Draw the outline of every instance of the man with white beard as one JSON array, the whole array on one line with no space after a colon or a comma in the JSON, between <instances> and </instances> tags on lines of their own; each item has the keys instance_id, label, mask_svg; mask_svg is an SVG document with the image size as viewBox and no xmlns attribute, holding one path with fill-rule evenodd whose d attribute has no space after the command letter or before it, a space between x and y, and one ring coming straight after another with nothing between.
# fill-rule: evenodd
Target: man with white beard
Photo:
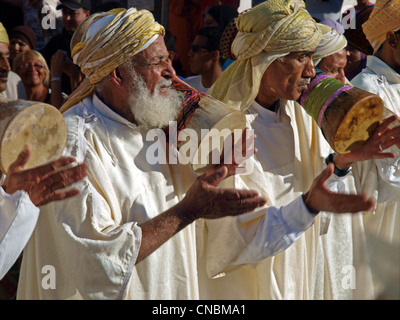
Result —
<instances>
[{"instance_id":1,"label":"man with white beard","mask_svg":"<svg viewBox=\"0 0 400 320\"><path fill-rule=\"evenodd\" d=\"M228 175L226 166L220 166L197 178L190 189L186 189L183 167L161 163L150 164L145 151L155 142L145 140L150 129L168 126L169 121L176 119L178 109L183 101L182 95L171 87L171 80L175 73L163 39L164 28L156 22L149 11L131 8L114 10L92 16L79 28L72 41L74 62L80 66L86 78L62 108L68 129L67 154L88 165L88 177L79 184L81 194L69 200L43 206L34 233L25 249L17 295L19 299L198 299L198 289L195 226L193 222L200 218L214 218L245 213L265 204L266 200L253 191L218 188L218 183ZM160 139L165 138L163 130L154 130L162 135Z\"/></svg>"},{"instance_id":2,"label":"man with white beard","mask_svg":"<svg viewBox=\"0 0 400 320\"><path fill-rule=\"evenodd\" d=\"M69 200L44 206L41 211L36 230L25 250L18 290L19 299L200 299L198 265L204 262L201 256L204 247L198 238L197 222L245 213L242 220L245 225L219 233L215 248L229 252L237 244L228 240L240 241L240 248L234 248L234 256L229 257L230 261L269 256L287 248L312 224L316 215L308 209L332 195L323 185L333 170L333 165L316 178L305 198L301 195L285 207L265 207L266 200L250 189L243 190L219 188L220 182L235 170L235 165L219 165L196 178L189 167L179 164L151 162L146 153L154 145L154 140L148 141L147 135L150 131L160 140L165 138L164 131L153 129L166 127L176 116L183 99L170 85L175 73L163 38L164 28L156 22L149 11L132 9L118 9L92 16L76 31L71 43L74 62L79 65L86 78L62 108L68 128L67 154L88 165L88 178L82 182L80 195ZM372 202L357 195L335 195L335 199L344 206L349 205L356 211L370 207ZM246 228L247 213L257 208L261 216L258 230ZM224 263L217 254L209 259L220 267ZM158 152L168 154L169 148L163 151L161 142Z\"/></svg>"}]
</instances>

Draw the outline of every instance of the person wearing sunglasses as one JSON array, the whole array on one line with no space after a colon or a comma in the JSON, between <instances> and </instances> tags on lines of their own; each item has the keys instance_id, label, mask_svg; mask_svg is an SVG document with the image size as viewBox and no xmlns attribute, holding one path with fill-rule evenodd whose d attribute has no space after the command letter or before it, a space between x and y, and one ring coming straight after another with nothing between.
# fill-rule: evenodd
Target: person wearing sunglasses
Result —
<instances>
[{"instance_id":1,"label":"person wearing sunglasses","mask_svg":"<svg viewBox=\"0 0 400 320\"><path fill-rule=\"evenodd\" d=\"M26 94L28 100L44 102L59 107L59 105L54 105L53 101L55 97L51 97L52 94L61 95L61 98L56 101L62 101L67 96L59 90L52 93L50 86L50 71L45 59L41 53L35 50L30 50L25 52L24 52L17 56L14 61L14 71L20 76L25 87Z\"/></svg>"},{"instance_id":2,"label":"person wearing sunglasses","mask_svg":"<svg viewBox=\"0 0 400 320\"><path fill-rule=\"evenodd\" d=\"M225 61L220 51L220 45L219 45L222 34L222 30L218 27L204 27L199 30L191 46L188 54L189 58L191 72L196 75L185 78L184 81L194 88L202 92L207 92L208 90L222 73L222 68Z\"/></svg>"}]
</instances>

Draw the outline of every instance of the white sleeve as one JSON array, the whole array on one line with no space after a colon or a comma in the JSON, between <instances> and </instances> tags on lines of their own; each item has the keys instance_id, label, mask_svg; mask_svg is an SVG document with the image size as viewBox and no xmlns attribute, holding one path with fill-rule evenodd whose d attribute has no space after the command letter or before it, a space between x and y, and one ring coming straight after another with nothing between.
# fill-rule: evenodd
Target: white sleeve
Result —
<instances>
[{"instance_id":1,"label":"white sleeve","mask_svg":"<svg viewBox=\"0 0 400 320\"><path fill-rule=\"evenodd\" d=\"M310 213L304 203L302 195L289 204L281 207L271 207L265 208L266 212L262 218L254 232L249 232L250 229L243 227L247 225L247 218L244 214L238 217L239 230L244 240L247 245L245 250L243 250L233 262L233 264L255 263L274 255L285 250L299 238L314 222L315 214Z\"/></svg>"},{"instance_id":2,"label":"white sleeve","mask_svg":"<svg viewBox=\"0 0 400 320\"><path fill-rule=\"evenodd\" d=\"M18 191L12 195L7 195L0 186L0 279L2 279L18 258L29 239L35 227L39 213L39 209L33 205L27 193L23 191Z\"/></svg>"},{"instance_id":3,"label":"white sleeve","mask_svg":"<svg viewBox=\"0 0 400 320\"><path fill-rule=\"evenodd\" d=\"M310 213L304 203L301 195L289 204L281 207L264 207L257 209L252 212L235 217L229 217L213 220L206 220L207 239L205 245L206 273L212 278L233 270L243 264L256 263L271 256L275 255L286 249L298 239L314 222L315 214Z\"/></svg>"}]
</instances>

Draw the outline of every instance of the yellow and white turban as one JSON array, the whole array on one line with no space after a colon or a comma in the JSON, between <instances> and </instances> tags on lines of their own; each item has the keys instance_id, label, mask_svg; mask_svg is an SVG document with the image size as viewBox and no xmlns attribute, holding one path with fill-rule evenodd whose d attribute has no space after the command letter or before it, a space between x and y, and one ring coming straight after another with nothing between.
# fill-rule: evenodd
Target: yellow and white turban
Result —
<instances>
[{"instance_id":1,"label":"yellow and white turban","mask_svg":"<svg viewBox=\"0 0 400 320\"><path fill-rule=\"evenodd\" d=\"M9 45L9 39L8 34L5 28L1 22L0 23L0 42L5 43L8 45Z\"/></svg>"},{"instance_id":2,"label":"yellow and white turban","mask_svg":"<svg viewBox=\"0 0 400 320\"><path fill-rule=\"evenodd\" d=\"M222 74L211 89L211 95L236 109L243 110L247 109L257 96L262 76L267 68L275 59L296 51L315 50L321 39L321 31L316 23L305 9L305 3L300 0L269 0L258 5L238 17L236 23L238 32L232 44L232 53L238 58Z\"/></svg>"},{"instance_id":3,"label":"yellow and white turban","mask_svg":"<svg viewBox=\"0 0 400 320\"><path fill-rule=\"evenodd\" d=\"M347 46L347 41L344 35L338 33L336 29L334 29L329 26L322 24L318 24L322 32L322 38L316 49L315 53L313 55L313 62L316 67L321 60L325 57L329 56L341 50Z\"/></svg>"},{"instance_id":4,"label":"yellow and white turban","mask_svg":"<svg viewBox=\"0 0 400 320\"><path fill-rule=\"evenodd\" d=\"M386 39L386 34L391 31L396 31L400 29L400 0L377 0L368 20L362 25L363 30L375 53Z\"/></svg>"},{"instance_id":5,"label":"yellow and white turban","mask_svg":"<svg viewBox=\"0 0 400 320\"><path fill-rule=\"evenodd\" d=\"M165 31L164 27L155 21L152 13L146 10L136 10L135 8L125 9L121 8L92 15L77 29L71 41L71 52L74 63L78 65L86 78L82 83L69 97L67 102L62 106L61 111L63 112L67 109L92 93L94 89L94 84L102 80L116 68L125 62L131 57L145 49L156 40L159 35L164 35Z\"/></svg>"}]
</instances>

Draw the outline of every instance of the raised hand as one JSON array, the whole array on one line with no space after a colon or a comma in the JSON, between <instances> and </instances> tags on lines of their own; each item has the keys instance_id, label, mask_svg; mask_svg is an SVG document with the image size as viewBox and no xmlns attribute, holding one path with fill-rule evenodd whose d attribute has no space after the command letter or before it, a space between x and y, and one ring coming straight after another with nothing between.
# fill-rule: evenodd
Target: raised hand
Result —
<instances>
[{"instance_id":1,"label":"raised hand","mask_svg":"<svg viewBox=\"0 0 400 320\"><path fill-rule=\"evenodd\" d=\"M16 160L10 167L7 173L3 186L4 190L10 195L19 190L23 190L27 192L34 205L40 206L52 201L61 200L75 195L79 193L79 189L73 189L66 191L60 190L65 188L87 176L87 164L82 164L72 167L64 168L77 161L74 158L64 157L42 166L26 170L24 168L30 156L30 151L28 147L25 147Z\"/></svg>"},{"instance_id":2,"label":"raised hand","mask_svg":"<svg viewBox=\"0 0 400 320\"><path fill-rule=\"evenodd\" d=\"M258 192L251 190L242 190L226 188L218 188L219 183L224 179L229 176L228 170L226 166L220 165L199 176L187 193L181 204L186 207L185 211L192 216L193 219L201 218L214 219L226 216L232 216L251 211L266 204L266 199L259 196Z\"/></svg>"},{"instance_id":3,"label":"raised hand","mask_svg":"<svg viewBox=\"0 0 400 320\"><path fill-rule=\"evenodd\" d=\"M392 152L383 152L387 149L394 145L400 148L400 126L392 128L390 126L393 122L397 120L398 116L392 116L382 121L382 122L371 137L366 142L366 143L359 148L347 154L336 154L334 158L334 162L337 168L344 170L348 169L352 164L353 162L374 159L394 158L396 155Z\"/></svg>"},{"instance_id":4,"label":"raised hand","mask_svg":"<svg viewBox=\"0 0 400 320\"><path fill-rule=\"evenodd\" d=\"M329 163L327 168L317 177L315 178L309 191L304 194L304 201L310 212L317 213L321 211L324 211L336 213L353 213L370 210L374 207L375 203L364 195L357 195L341 194L332 192L327 189L326 184L327 179L333 174L334 168L334 164Z\"/></svg>"}]
</instances>

